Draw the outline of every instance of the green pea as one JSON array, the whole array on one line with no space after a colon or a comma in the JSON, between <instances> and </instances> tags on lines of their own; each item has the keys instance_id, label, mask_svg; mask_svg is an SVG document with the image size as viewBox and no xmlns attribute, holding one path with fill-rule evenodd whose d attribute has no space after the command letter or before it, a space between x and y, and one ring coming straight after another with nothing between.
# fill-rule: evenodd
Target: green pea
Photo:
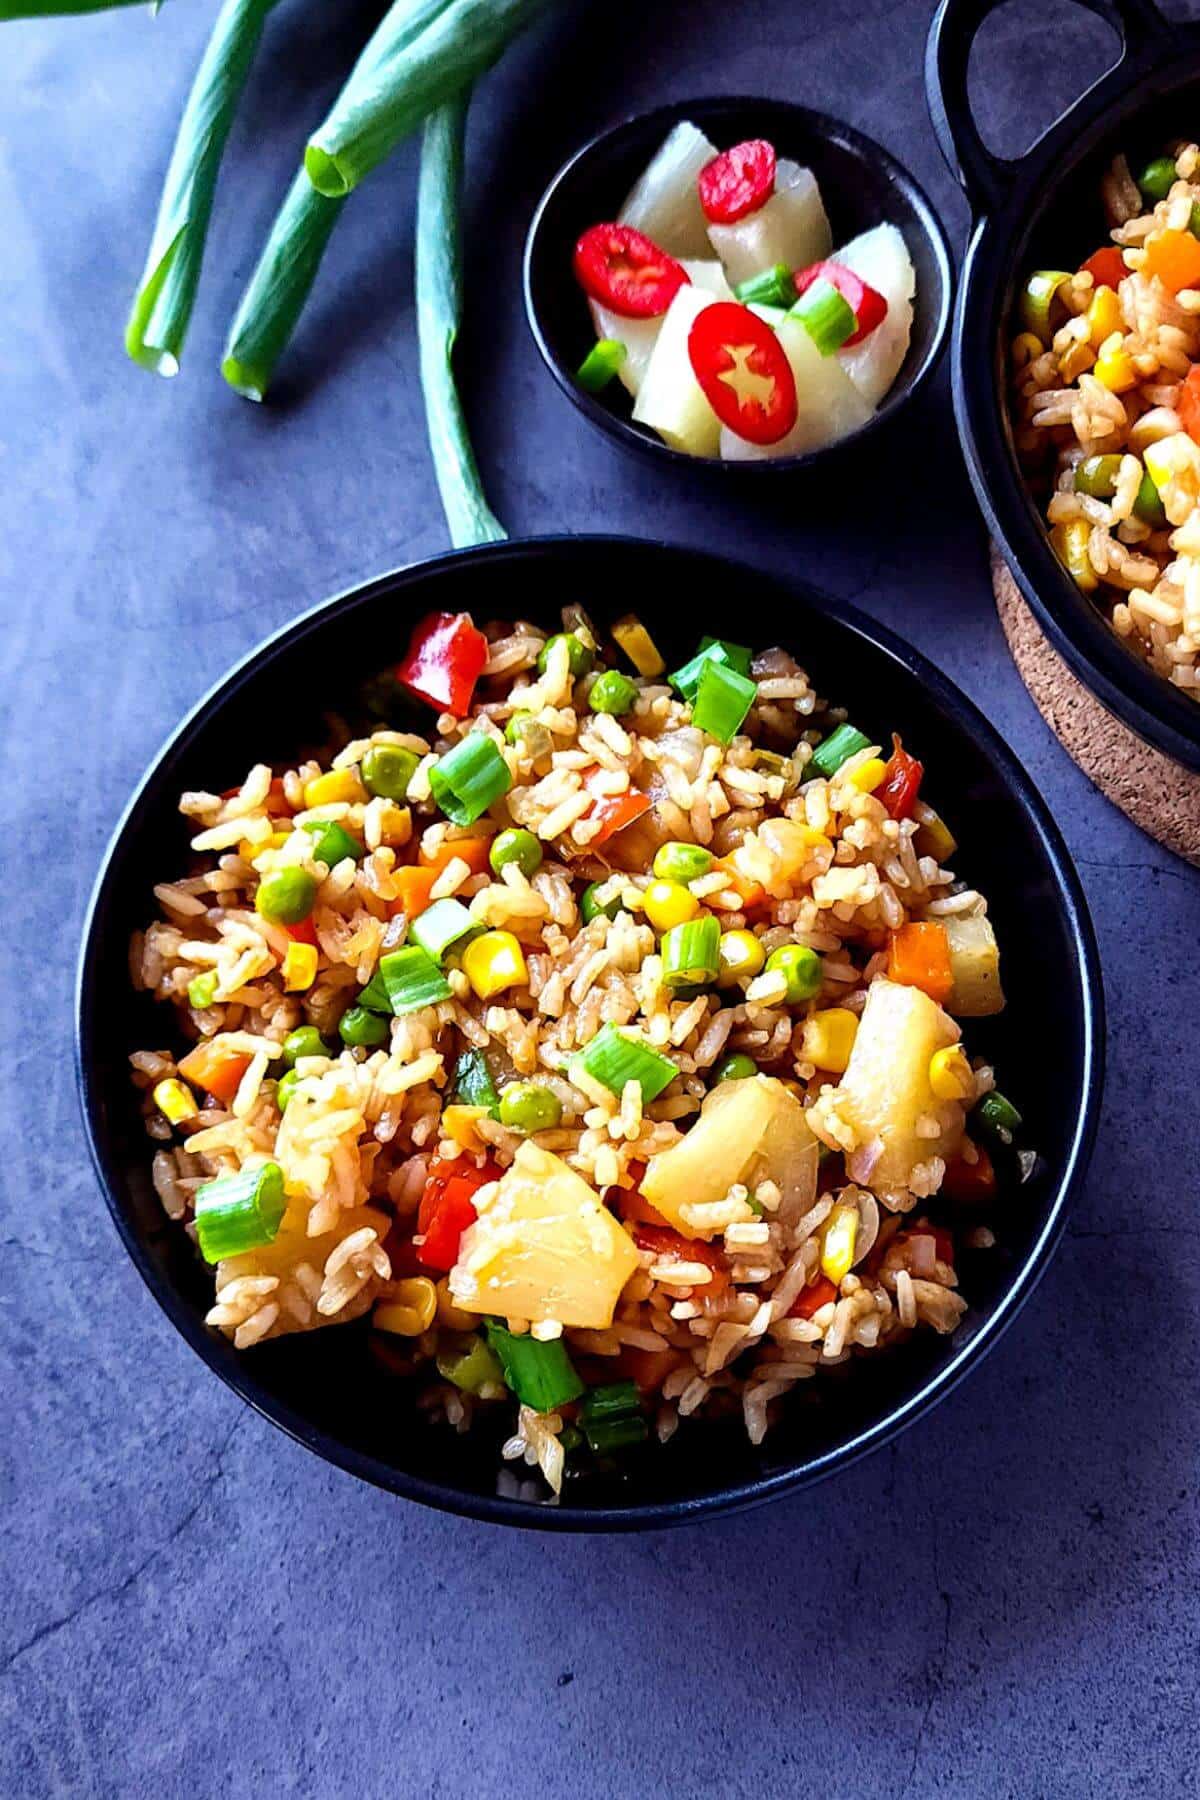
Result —
<instances>
[{"instance_id":1,"label":"green pea","mask_svg":"<svg viewBox=\"0 0 1200 1800\"><path fill-rule=\"evenodd\" d=\"M560 633L552 636L547 640L538 658L537 666L540 673L545 673L550 653L555 645L565 641L568 647L569 670L573 679L578 679L589 673L594 665L594 654L576 633Z\"/></svg>"},{"instance_id":2,"label":"green pea","mask_svg":"<svg viewBox=\"0 0 1200 1800\"><path fill-rule=\"evenodd\" d=\"M187 990L189 1004L196 1010L204 1010L214 1005L219 976L215 970L208 970L192 978L188 983Z\"/></svg>"},{"instance_id":3,"label":"green pea","mask_svg":"<svg viewBox=\"0 0 1200 1800\"><path fill-rule=\"evenodd\" d=\"M499 875L505 866L513 864L527 877L531 877L541 865L543 854L540 842L532 832L521 828L510 828L502 832L494 839L489 852L489 861L493 872Z\"/></svg>"},{"instance_id":4,"label":"green pea","mask_svg":"<svg viewBox=\"0 0 1200 1800\"><path fill-rule=\"evenodd\" d=\"M820 990L823 977L822 958L809 947L797 944L786 944L771 952L767 959L766 972L783 972L787 982L786 1001L790 1004L811 998Z\"/></svg>"},{"instance_id":5,"label":"green pea","mask_svg":"<svg viewBox=\"0 0 1200 1800\"><path fill-rule=\"evenodd\" d=\"M358 1004L348 1009L339 1022L339 1033L344 1043L351 1047L376 1047L386 1042L390 1034L390 1019L374 1013Z\"/></svg>"},{"instance_id":6,"label":"green pea","mask_svg":"<svg viewBox=\"0 0 1200 1800\"><path fill-rule=\"evenodd\" d=\"M276 1103L281 1114L285 1111L293 1095L297 1083L300 1078L295 1068L290 1068L278 1081L276 1089Z\"/></svg>"},{"instance_id":7,"label":"green pea","mask_svg":"<svg viewBox=\"0 0 1200 1800\"><path fill-rule=\"evenodd\" d=\"M618 670L608 670L600 675L593 684L588 693L588 703L592 712L599 714L623 715L631 710L638 698L638 690L634 682Z\"/></svg>"},{"instance_id":8,"label":"green pea","mask_svg":"<svg viewBox=\"0 0 1200 1800\"><path fill-rule=\"evenodd\" d=\"M300 923L311 914L317 891L317 882L309 872L298 867L285 867L275 871L260 882L255 898L255 910L270 922L289 925Z\"/></svg>"},{"instance_id":9,"label":"green pea","mask_svg":"<svg viewBox=\"0 0 1200 1800\"><path fill-rule=\"evenodd\" d=\"M310 1024L295 1029L286 1036L283 1043L284 1058L289 1068L293 1067L301 1057L330 1056L331 1052L320 1033Z\"/></svg>"},{"instance_id":10,"label":"green pea","mask_svg":"<svg viewBox=\"0 0 1200 1800\"><path fill-rule=\"evenodd\" d=\"M616 917L617 912L621 909L620 897L615 897L602 906L597 898L598 891L604 883L596 880L586 887L580 899L580 912L583 923L587 924L601 914L611 919Z\"/></svg>"},{"instance_id":11,"label":"green pea","mask_svg":"<svg viewBox=\"0 0 1200 1800\"><path fill-rule=\"evenodd\" d=\"M1132 509L1137 518L1154 529L1162 529L1167 523L1165 511L1158 489L1149 471L1145 471Z\"/></svg>"},{"instance_id":12,"label":"green pea","mask_svg":"<svg viewBox=\"0 0 1200 1800\"><path fill-rule=\"evenodd\" d=\"M1074 478L1074 491L1099 500L1109 500L1114 493L1122 459L1121 455L1113 454L1089 456L1077 466Z\"/></svg>"},{"instance_id":13,"label":"green pea","mask_svg":"<svg viewBox=\"0 0 1200 1800\"><path fill-rule=\"evenodd\" d=\"M719 1063L714 1071L714 1080L717 1084L727 1081L751 1078L757 1074L757 1066L751 1057L742 1053L736 1053L728 1056Z\"/></svg>"},{"instance_id":14,"label":"green pea","mask_svg":"<svg viewBox=\"0 0 1200 1800\"><path fill-rule=\"evenodd\" d=\"M361 763L361 774L365 787L371 795L397 801L403 800L407 795L409 785L420 760L416 753L403 747L390 745L375 745L368 750Z\"/></svg>"},{"instance_id":15,"label":"green pea","mask_svg":"<svg viewBox=\"0 0 1200 1800\"><path fill-rule=\"evenodd\" d=\"M672 841L662 845L656 852L653 862L653 873L659 879L686 884L709 873L714 861L712 854L701 846L689 843Z\"/></svg>"},{"instance_id":16,"label":"green pea","mask_svg":"<svg viewBox=\"0 0 1200 1800\"><path fill-rule=\"evenodd\" d=\"M499 1118L503 1125L526 1134L555 1128L560 1124L562 1117L562 1106L556 1095L548 1088L532 1082L512 1083L501 1092L499 1104Z\"/></svg>"},{"instance_id":17,"label":"green pea","mask_svg":"<svg viewBox=\"0 0 1200 1800\"><path fill-rule=\"evenodd\" d=\"M1165 156L1152 160L1146 167L1138 179L1138 185L1142 193L1149 202L1156 203L1166 198L1177 178L1175 162L1172 158Z\"/></svg>"}]
</instances>

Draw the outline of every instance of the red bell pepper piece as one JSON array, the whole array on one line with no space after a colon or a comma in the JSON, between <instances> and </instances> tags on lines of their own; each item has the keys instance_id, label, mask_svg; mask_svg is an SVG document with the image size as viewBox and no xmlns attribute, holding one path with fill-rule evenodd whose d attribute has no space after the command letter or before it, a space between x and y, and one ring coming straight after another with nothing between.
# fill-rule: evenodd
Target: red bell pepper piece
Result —
<instances>
[{"instance_id":1,"label":"red bell pepper piece","mask_svg":"<svg viewBox=\"0 0 1200 1800\"><path fill-rule=\"evenodd\" d=\"M717 156L702 169L698 178L698 190L702 208L709 221L719 224L734 223L761 208L774 193L776 181L776 152L767 140L750 140L738 144Z\"/></svg>"},{"instance_id":2,"label":"red bell pepper piece","mask_svg":"<svg viewBox=\"0 0 1200 1800\"><path fill-rule=\"evenodd\" d=\"M677 292L689 279L683 267L643 233L630 226L604 222L585 231L576 244L573 266L576 279L591 299L624 317L646 318L664 315Z\"/></svg>"},{"instance_id":3,"label":"red bell pepper piece","mask_svg":"<svg viewBox=\"0 0 1200 1800\"><path fill-rule=\"evenodd\" d=\"M635 1227L634 1238L638 1248L653 1252L657 1261L701 1263L711 1271L711 1279L700 1288L701 1297L712 1298L722 1293L730 1286L730 1278L722 1263L720 1252L704 1240L688 1240L672 1227L643 1225L639 1224Z\"/></svg>"},{"instance_id":4,"label":"red bell pepper piece","mask_svg":"<svg viewBox=\"0 0 1200 1800\"><path fill-rule=\"evenodd\" d=\"M798 299L816 281L823 278L841 294L855 315L856 329L841 347L848 348L859 343L881 324L887 315L887 302L884 296L864 281L848 267L833 260L824 260L795 273L793 277Z\"/></svg>"},{"instance_id":5,"label":"red bell pepper piece","mask_svg":"<svg viewBox=\"0 0 1200 1800\"><path fill-rule=\"evenodd\" d=\"M482 632L477 630L468 614L435 613L418 623L404 661L396 669L397 678L412 692L440 710L463 718L469 710L475 684L483 670L487 657L487 642Z\"/></svg>"},{"instance_id":6,"label":"red bell pepper piece","mask_svg":"<svg viewBox=\"0 0 1200 1800\"><path fill-rule=\"evenodd\" d=\"M975 1161L969 1162L960 1154L948 1161L940 1192L943 1197L968 1204L990 1201L995 1197L997 1185L994 1166L988 1152L981 1146L974 1146L977 1154Z\"/></svg>"},{"instance_id":7,"label":"red bell pepper piece","mask_svg":"<svg viewBox=\"0 0 1200 1800\"><path fill-rule=\"evenodd\" d=\"M1119 284L1130 272L1126 265L1121 251L1114 245L1107 245L1094 252L1080 267L1080 272L1091 273L1096 288L1107 286L1115 290Z\"/></svg>"},{"instance_id":8,"label":"red bell pepper piece","mask_svg":"<svg viewBox=\"0 0 1200 1800\"><path fill-rule=\"evenodd\" d=\"M610 795L597 792L599 781L607 773L597 764L585 772L582 778L583 787L595 796L586 817L589 822L601 827L590 839L588 849L598 847L619 831L641 818L652 806L649 796L637 789L630 789L618 795Z\"/></svg>"},{"instance_id":9,"label":"red bell pepper piece","mask_svg":"<svg viewBox=\"0 0 1200 1800\"><path fill-rule=\"evenodd\" d=\"M924 771L923 764L904 750L898 735L893 733L893 753L887 764L882 782L875 790L875 795L883 804L890 817L898 821L910 817L917 799Z\"/></svg>"},{"instance_id":10,"label":"red bell pepper piece","mask_svg":"<svg viewBox=\"0 0 1200 1800\"><path fill-rule=\"evenodd\" d=\"M317 936L310 917L295 924L281 926L291 940L319 949Z\"/></svg>"},{"instance_id":11,"label":"red bell pepper piece","mask_svg":"<svg viewBox=\"0 0 1200 1800\"><path fill-rule=\"evenodd\" d=\"M710 405L723 424L745 440L764 446L784 438L796 423L798 409L794 375L777 334L751 310L738 302L718 302L703 309L689 331L688 352L692 370Z\"/></svg>"},{"instance_id":12,"label":"red bell pepper piece","mask_svg":"<svg viewBox=\"0 0 1200 1800\"><path fill-rule=\"evenodd\" d=\"M838 1289L832 1280L822 1275L816 1282L803 1288L789 1309L787 1316L811 1319L821 1307L837 1299Z\"/></svg>"},{"instance_id":13,"label":"red bell pepper piece","mask_svg":"<svg viewBox=\"0 0 1200 1800\"><path fill-rule=\"evenodd\" d=\"M418 1211L417 1228L424 1241L416 1248L419 1260L427 1268L448 1272L456 1262L462 1233L477 1219L474 1197L482 1187L500 1178L501 1172L489 1159L480 1169L464 1159L444 1160L434 1158L429 1165L426 1184Z\"/></svg>"}]
</instances>

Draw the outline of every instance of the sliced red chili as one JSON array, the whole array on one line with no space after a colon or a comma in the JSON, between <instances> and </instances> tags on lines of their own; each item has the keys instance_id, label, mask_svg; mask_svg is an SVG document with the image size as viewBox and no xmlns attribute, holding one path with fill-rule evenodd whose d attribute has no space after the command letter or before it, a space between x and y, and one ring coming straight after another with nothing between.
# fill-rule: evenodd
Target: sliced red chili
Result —
<instances>
[{"instance_id":1,"label":"sliced red chili","mask_svg":"<svg viewBox=\"0 0 1200 1800\"><path fill-rule=\"evenodd\" d=\"M688 348L693 373L719 420L744 440L763 445L774 443L786 436L797 422L796 386L790 365L775 332L747 307L733 302L718 302L705 308L696 318L689 333Z\"/></svg>"},{"instance_id":2,"label":"sliced red chili","mask_svg":"<svg viewBox=\"0 0 1200 1800\"><path fill-rule=\"evenodd\" d=\"M666 312L678 290L689 281L685 269L644 234L632 227L613 223L593 226L578 239L574 255L574 273L586 293L594 300L622 316L640 318L656 317Z\"/></svg>"},{"instance_id":3,"label":"sliced red chili","mask_svg":"<svg viewBox=\"0 0 1200 1800\"><path fill-rule=\"evenodd\" d=\"M424 1239L416 1251L420 1261L426 1268L446 1271L452 1268L457 1258L462 1233L476 1221L474 1197L483 1186L500 1178L500 1169L487 1160L481 1169L464 1160L434 1160L430 1164L425 1188L418 1211L418 1232Z\"/></svg>"},{"instance_id":4,"label":"sliced red chili","mask_svg":"<svg viewBox=\"0 0 1200 1800\"><path fill-rule=\"evenodd\" d=\"M848 348L859 343L880 325L886 317L888 308L886 298L845 265L832 260L824 260L796 273L793 278L798 298L819 279L824 279L841 294L855 315L856 329L841 347Z\"/></svg>"},{"instance_id":5,"label":"sliced red chili","mask_svg":"<svg viewBox=\"0 0 1200 1800\"><path fill-rule=\"evenodd\" d=\"M423 619L414 632L406 657L396 670L397 677L411 692L441 710L463 718L469 710L475 685L483 669L487 658L487 642L482 632L477 630L468 614L434 613Z\"/></svg>"},{"instance_id":6,"label":"sliced red chili","mask_svg":"<svg viewBox=\"0 0 1200 1800\"><path fill-rule=\"evenodd\" d=\"M758 210L774 193L776 178L776 152L767 140L748 140L731 147L708 163L698 176L698 190L704 214L712 223L731 224Z\"/></svg>"},{"instance_id":7,"label":"sliced red chili","mask_svg":"<svg viewBox=\"0 0 1200 1800\"><path fill-rule=\"evenodd\" d=\"M917 799L924 771L923 764L904 750L898 735L893 733L893 753L886 766L884 776L874 795L880 800L891 818L898 820L909 818Z\"/></svg>"}]
</instances>

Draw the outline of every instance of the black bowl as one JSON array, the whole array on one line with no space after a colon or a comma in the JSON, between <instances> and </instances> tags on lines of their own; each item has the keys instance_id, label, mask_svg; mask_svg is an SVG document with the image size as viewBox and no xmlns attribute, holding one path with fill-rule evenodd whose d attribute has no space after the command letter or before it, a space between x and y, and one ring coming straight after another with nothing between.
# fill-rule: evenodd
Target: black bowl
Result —
<instances>
[{"instance_id":1,"label":"black bowl","mask_svg":"<svg viewBox=\"0 0 1200 1800\"><path fill-rule=\"evenodd\" d=\"M484 1519L551 1528L627 1529L676 1523L738 1508L797 1489L884 1443L938 1400L979 1360L1030 1295L1062 1231L1068 1202L1082 1178L1098 1112L1103 1044L1102 995L1094 940L1076 875L1049 812L1010 751L974 707L925 661L873 623L821 595L698 552L628 539L585 537L515 543L458 553L393 573L314 609L252 653L192 711L153 764L118 825L93 898L80 961L76 1058L90 1144L119 1234L153 1294L192 1347L247 1402L333 1463L406 1497ZM472 610L480 620L505 611L556 622L564 594L584 601L602 625L637 593L640 612L672 662L692 652L701 625L727 614L730 593L754 593L758 616L744 635L793 647L825 692L852 705L855 719L881 741L893 727L928 765L927 789L960 838L959 867L988 894L1004 952L1008 1010L972 1033L972 1043L995 1060L1041 1155L1031 1179L1000 1209L997 1250L966 1258L962 1274L972 1311L955 1337L915 1339L898 1352L809 1385L759 1451L750 1446L736 1421L682 1427L666 1448L649 1450L625 1476L597 1481L555 1506L497 1493L499 1426L464 1437L426 1422L373 1355L362 1323L277 1341L243 1355L203 1323L213 1284L182 1231L166 1220L150 1182L151 1151L128 1078L127 1053L170 1032L162 1008L128 989L127 938L153 914L152 884L186 866L188 834L175 806L183 788L225 789L263 755L282 760L325 738L330 712L354 720L362 678L397 660L416 618L430 610Z\"/></svg>"},{"instance_id":2,"label":"black bowl","mask_svg":"<svg viewBox=\"0 0 1200 1800\"><path fill-rule=\"evenodd\" d=\"M948 161L961 180L976 216L958 290L952 356L953 404L978 502L1015 578L1045 632L1075 673L1112 713L1148 742L1191 769L1200 770L1200 705L1161 677L1117 637L1098 606L1077 588L1052 551L1043 514L1023 479L1013 442L1006 395L1007 347L1021 327L1015 320L1021 279L1034 269L1071 267L1109 238L1099 197L1099 180L1117 151L1148 158L1174 135L1193 136L1200 67L1200 27L1163 20L1149 0L1085 0L1086 5L1123 32L1122 58L1018 161L988 153L971 116L965 83L971 44L983 20L1001 0L943 0L930 33L927 67L928 102Z\"/></svg>"},{"instance_id":3,"label":"black bowl","mask_svg":"<svg viewBox=\"0 0 1200 1800\"><path fill-rule=\"evenodd\" d=\"M876 142L833 117L785 101L719 96L674 103L636 117L597 136L576 153L555 176L536 209L525 244L524 285L527 316L540 352L559 386L594 425L622 445L666 462L754 477L810 467L857 444L901 409L936 367L946 340L951 304L951 261L943 229L928 199L912 175ZM572 274L573 249L583 229L612 218L670 130L687 118L721 148L754 137L768 137L780 154L811 168L819 183L837 246L875 225L891 222L903 231L914 264L917 284L912 339L906 359L888 395L863 427L824 449L799 456L743 462L693 457L666 445L655 433L631 420L631 400L617 382L598 396L583 391L574 375L594 340L587 303Z\"/></svg>"}]
</instances>

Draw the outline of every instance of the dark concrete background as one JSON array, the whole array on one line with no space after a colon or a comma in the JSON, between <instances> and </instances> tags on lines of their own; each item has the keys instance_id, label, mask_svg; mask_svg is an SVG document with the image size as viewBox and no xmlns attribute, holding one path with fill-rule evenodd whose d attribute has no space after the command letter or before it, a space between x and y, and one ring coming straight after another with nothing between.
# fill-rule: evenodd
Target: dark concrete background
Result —
<instances>
[{"instance_id":1,"label":"dark concrete background","mask_svg":"<svg viewBox=\"0 0 1200 1800\"><path fill-rule=\"evenodd\" d=\"M492 502L514 532L622 527L712 545L820 581L914 639L987 709L1051 799L1082 870L1102 944L1111 1017L1110 1079L1094 1170L1056 1265L1000 1351L932 1417L888 1452L796 1502L673 1535L551 1541L443 1518L362 1487L314 1459L239 1405L176 1338L120 1252L84 1151L70 1072L69 996L81 913L103 846L131 785L181 711L262 635L327 592L445 545L423 441L411 312L412 149L368 183L348 209L272 405L255 410L225 391L215 372L222 335L296 154L371 19L368 6L281 5L230 147L183 375L163 384L126 365L119 340L173 130L213 5L175 0L164 10L0 27L0 589L4 610L4 940L12 945L0 1032L8 1052L0 1229L0 1592L0 1792L14 1794L580 1795L1181 1795L1195 1791L1197 1272L1175 1218L1196 1205L1194 979L1200 877L1141 837L1099 798L1050 737L1010 666L991 606L983 537L957 454L944 377L908 430L852 482L739 501L645 469L587 433L539 365L518 305L519 244L535 198L559 159L594 126L673 95L763 91L841 112L912 164L960 240L966 216L929 133L920 83L928 0L566 5L488 80L477 101L471 150L469 401ZM1026 3L992 27L981 82L986 116L1005 147L1016 147L1106 61L1103 27Z\"/></svg>"}]
</instances>

